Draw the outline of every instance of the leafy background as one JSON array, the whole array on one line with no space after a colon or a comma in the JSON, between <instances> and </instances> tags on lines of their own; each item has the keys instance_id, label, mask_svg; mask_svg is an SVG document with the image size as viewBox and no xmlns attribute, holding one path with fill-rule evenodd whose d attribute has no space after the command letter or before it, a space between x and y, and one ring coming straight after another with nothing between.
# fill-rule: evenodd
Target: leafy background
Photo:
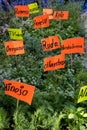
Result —
<instances>
[{"instance_id":1,"label":"leafy background","mask_svg":"<svg viewBox=\"0 0 87 130\"><path fill-rule=\"evenodd\" d=\"M84 26L83 28L84 19L81 19L81 10L82 2L70 2L61 6L57 2L50 1L50 7L54 10L69 10L69 19L65 21L60 21L50 20L50 27L34 30L33 27L33 18L38 15L42 14L42 7L40 7L40 13L32 15L28 18L17 18L14 16L14 12L12 9L9 13L7 12L0 12L0 63L1 61L0 68L0 124L0 130L87 130L87 105L86 101L77 104L79 89L83 86L87 84L87 71L84 65L84 56L86 59L86 54L73 54L71 63L71 56L66 54L65 68L60 70L44 72L43 69L43 59L46 57L55 55L60 54L61 50L55 50L47 52L43 52L40 41L44 37L55 35L60 35L62 39L81 36L84 37L85 35ZM27 84L33 85L36 87L33 99L31 106L25 103L20 101L17 108L17 100L4 94L4 90L3 81L5 79L13 80L17 81L21 80L23 82ZM25 49L25 54L16 56L6 56L4 46L4 42L10 40L8 35L7 28L21 28L23 32L23 36Z\"/></svg>"}]
</instances>

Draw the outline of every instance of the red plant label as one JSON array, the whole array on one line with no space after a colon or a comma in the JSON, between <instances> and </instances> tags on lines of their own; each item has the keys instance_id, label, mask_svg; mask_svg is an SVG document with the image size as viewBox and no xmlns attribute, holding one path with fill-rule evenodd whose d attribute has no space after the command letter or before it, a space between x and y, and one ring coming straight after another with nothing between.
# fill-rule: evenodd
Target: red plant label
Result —
<instances>
[{"instance_id":1,"label":"red plant label","mask_svg":"<svg viewBox=\"0 0 87 130\"><path fill-rule=\"evenodd\" d=\"M67 20L68 18L68 11L54 11L54 16L53 14L54 19L61 20Z\"/></svg>"},{"instance_id":2,"label":"red plant label","mask_svg":"<svg viewBox=\"0 0 87 130\"><path fill-rule=\"evenodd\" d=\"M44 71L55 70L62 68L66 67L65 66L65 56L63 54L59 54L61 55L58 55L50 57L44 59Z\"/></svg>"},{"instance_id":3,"label":"red plant label","mask_svg":"<svg viewBox=\"0 0 87 130\"><path fill-rule=\"evenodd\" d=\"M15 16L18 17L29 17L29 10L28 6L20 5L18 5L14 7L15 12Z\"/></svg>"},{"instance_id":4,"label":"red plant label","mask_svg":"<svg viewBox=\"0 0 87 130\"><path fill-rule=\"evenodd\" d=\"M5 46L6 54L9 55L13 55L24 54L24 48L23 41L7 41L6 43L5 41Z\"/></svg>"},{"instance_id":5,"label":"red plant label","mask_svg":"<svg viewBox=\"0 0 87 130\"><path fill-rule=\"evenodd\" d=\"M60 48L60 42L57 36L51 36L47 38L43 38L41 41L43 50L45 51L52 50L59 48Z\"/></svg>"},{"instance_id":6,"label":"red plant label","mask_svg":"<svg viewBox=\"0 0 87 130\"><path fill-rule=\"evenodd\" d=\"M84 38L82 37L77 37L75 38L70 38L62 41L62 46L61 50L62 48L62 53L65 54L79 53L83 53L84 51Z\"/></svg>"},{"instance_id":7,"label":"red plant label","mask_svg":"<svg viewBox=\"0 0 87 130\"><path fill-rule=\"evenodd\" d=\"M49 18L47 14L43 15L34 17L33 22L34 20L34 29L42 28L50 26L49 25Z\"/></svg>"},{"instance_id":8,"label":"red plant label","mask_svg":"<svg viewBox=\"0 0 87 130\"><path fill-rule=\"evenodd\" d=\"M17 99L25 102L29 104L31 104L33 95L34 93L35 87L34 86L25 84L20 82L16 82L11 80L4 80L5 91L5 95L6 94L13 97Z\"/></svg>"}]
</instances>

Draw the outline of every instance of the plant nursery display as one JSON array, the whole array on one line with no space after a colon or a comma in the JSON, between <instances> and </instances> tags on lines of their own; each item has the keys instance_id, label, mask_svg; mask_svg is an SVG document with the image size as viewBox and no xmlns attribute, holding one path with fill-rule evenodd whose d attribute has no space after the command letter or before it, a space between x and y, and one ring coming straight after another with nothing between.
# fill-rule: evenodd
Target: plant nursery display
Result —
<instances>
[{"instance_id":1,"label":"plant nursery display","mask_svg":"<svg viewBox=\"0 0 87 130\"><path fill-rule=\"evenodd\" d=\"M0 130L87 130L87 44L87 40L85 36L86 34L84 24L86 17L81 17L81 6L83 5L83 1L77 2L73 2L69 1L65 3L60 4L60 2L50 0L52 1L48 2L46 7L42 6L35 1L26 5L24 4L15 5L10 11L6 11L2 10L0 13L0 69Z\"/></svg>"}]
</instances>

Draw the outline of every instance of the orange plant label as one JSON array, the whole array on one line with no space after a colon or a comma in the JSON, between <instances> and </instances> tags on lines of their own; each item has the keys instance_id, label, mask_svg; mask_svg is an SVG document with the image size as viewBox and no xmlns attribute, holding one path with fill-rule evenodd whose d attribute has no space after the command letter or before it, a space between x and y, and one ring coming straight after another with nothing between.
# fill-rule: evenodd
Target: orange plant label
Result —
<instances>
[{"instance_id":1,"label":"orange plant label","mask_svg":"<svg viewBox=\"0 0 87 130\"><path fill-rule=\"evenodd\" d=\"M7 41L6 43L5 41L5 46L6 54L9 55L13 55L24 54L24 48L23 41Z\"/></svg>"},{"instance_id":2,"label":"orange plant label","mask_svg":"<svg viewBox=\"0 0 87 130\"><path fill-rule=\"evenodd\" d=\"M57 36L51 36L47 38L43 38L41 41L43 50L45 51L52 50L59 48L60 48L60 42Z\"/></svg>"},{"instance_id":3,"label":"orange plant label","mask_svg":"<svg viewBox=\"0 0 87 130\"><path fill-rule=\"evenodd\" d=\"M42 28L50 26L49 25L49 18L47 14L43 15L34 17L33 22L34 20L34 29Z\"/></svg>"},{"instance_id":4,"label":"orange plant label","mask_svg":"<svg viewBox=\"0 0 87 130\"><path fill-rule=\"evenodd\" d=\"M28 6L22 5L18 5L14 7L15 12L15 16L18 17L29 17L29 10Z\"/></svg>"},{"instance_id":5,"label":"orange plant label","mask_svg":"<svg viewBox=\"0 0 87 130\"><path fill-rule=\"evenodd\" d=\"M54 11L53 17L55 18L53 19L63 20L67 20L68 18L68 11Z\"/></svg>"},{"instance_id":6,"label":"orange plant label","mask_svg":"<svg viewBox=\"0 0 87 130\"><path fill-rule=\"evenodd\" d=\"M53 10L51 9L44 8L43 10L43 14L48 14L49 18L49 19L53 19Z\"/></svg>"},{"instance_id":7,"label":"orange plant label","mask_svg":"<svg viewBox=\"0 0 87 130\"><path fill-rule=\"evenodd\" d=\"M70 38L62 41L62 46L61 50L62 48L62 53L66 54L79 53L83 53L84 51L84 38L82 37L77 37L75 38Z\"/></svg>"},{"instance_id":8,"label":"orange plant label","mask_svg":"<svg viewBox=\"0 0 87 130\"><path fill-rule=\"evenodd\" d=\"M29 104L31 104L33 95L34 93L35 87L30 85L25 84L20 82L15 82L11 80L4 80L5 92L5 94L13 97L17 99L25 102Z\"/></svg>"},{"instance_id":9,"label":"orange plant label","mask_svg":"<svg viewBox=\"0 0 87 130\"><path fill-rule=\"evenodd\" d=\"M47 71L52 70L56 70L62 68L66 67L65 66L65 58L63 54L59 54L61 55L52 56L54 57L49 57L44 59L44 72Z\"/></svg>"}]
</instances>

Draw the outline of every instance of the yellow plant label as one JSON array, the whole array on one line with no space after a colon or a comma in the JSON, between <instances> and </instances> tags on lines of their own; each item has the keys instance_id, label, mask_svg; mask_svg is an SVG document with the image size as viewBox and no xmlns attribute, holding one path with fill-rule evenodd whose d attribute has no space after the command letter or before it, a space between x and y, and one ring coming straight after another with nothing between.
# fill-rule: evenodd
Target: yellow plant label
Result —
<instances>
[{"instance_id":1,"label":"yellow plant label","mask_svg":"<svg viewBox=\"0 0 87 130\"><path fill-rule=\"evenodd\" d=\"M81 87L78 98L78 103L83 101L87 100L87 86L82 86L84 87Z\"/></svg>"},{"instance_id":2,"label":"yellow plant label","mask_svg":"<svg viewBox=\"0 0 87 130\"><path fill-rule=\"evenodd\" d=\"M31 3L33 4L28 4L29 10L29 14L32 14L40 12L39 11L37 3Z\"/></svg>"},{"instance_id":3,"label":"yellow plant label","mask_svg":"<svg viewBox=\"0 0 87 130\"><path fill-rule=\"evenodd\" d=\"M23 40L22 34L22 30L21 29L9 28L8 27L8 31L9 33L10 39L15 40Z\"/></svg>"}]
</instances>

